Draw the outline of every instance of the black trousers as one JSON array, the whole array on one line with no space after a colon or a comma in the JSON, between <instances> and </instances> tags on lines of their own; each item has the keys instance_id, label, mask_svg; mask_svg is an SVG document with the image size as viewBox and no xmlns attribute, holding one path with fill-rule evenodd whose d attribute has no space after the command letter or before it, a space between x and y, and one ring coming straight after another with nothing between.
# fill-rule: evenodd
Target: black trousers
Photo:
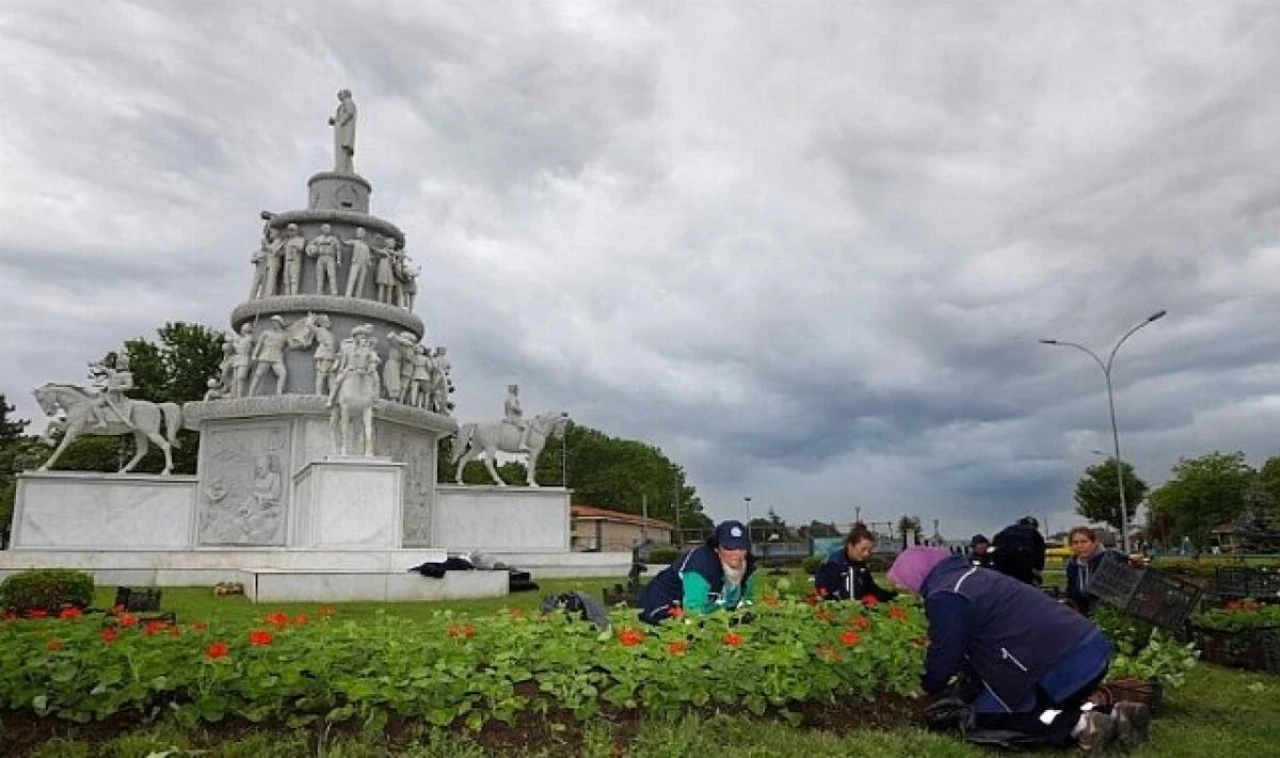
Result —
<instances>
[{"instance_id":1,"label":"black trousers","mask_svg":"<svg viewBox=\"0 0 1280 758\"><path fill-rule=\"evenodd\" d=\"M981 729L1002 730L1016 732L1043 743L1059 747L1069 746L1073 740L1071 733L1077 723L1082 712L1081 708L1105 678L1105 671L1079 690L1056 702L1039 686L1036 690L1036 705L1031 711L1017 713L975 714L975 726ZM1045 710L1060 710L1060 714L1047 725L1041 721L1040 716Z\"/></svg>"}]
</instances>

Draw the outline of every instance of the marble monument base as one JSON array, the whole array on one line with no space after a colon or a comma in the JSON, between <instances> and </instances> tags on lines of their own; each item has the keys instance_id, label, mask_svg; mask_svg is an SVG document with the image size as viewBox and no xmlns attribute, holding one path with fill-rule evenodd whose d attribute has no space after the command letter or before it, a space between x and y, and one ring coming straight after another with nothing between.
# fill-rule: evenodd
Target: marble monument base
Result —
<instances>
[{"instance_id":1,"label":"marble monument base","mask_svg":"<svg viewBox=\"0 0 1280 758\"><path fill-rule=\"evenodd\" d=\"M432 544L454 551L480 550L486 553L517 553L526 554L559 553L569 554L571 541L570 506L570 490L557 487L509 487L437 484L436 507L433 520Z\"/></svg>"},{"instance_id":2,"label":"marble monument base","mask_svg":"<svg viewBox=\"0 0 1280 758\"><path fill-rule=\"evenodd\" d=\"M388 458L353 456L331 457L309 463L294 477L296 506L291 545L318 548L399 548L404 464L394 463Z\"/></svg>"},{"instance_id":3,"label":"marble monument base","mask_svg":"<svg viewBox=\"0 0 1280 758\"><path fill-rule=\"evenodd\" d=\"M59 549L88 548L158 550L187 548L192 542L191 530L198 482L195 476L124 475L94 472L51 471L23 473L18 477L11 545L15 548Z\"/></svg>"}]
</instances>

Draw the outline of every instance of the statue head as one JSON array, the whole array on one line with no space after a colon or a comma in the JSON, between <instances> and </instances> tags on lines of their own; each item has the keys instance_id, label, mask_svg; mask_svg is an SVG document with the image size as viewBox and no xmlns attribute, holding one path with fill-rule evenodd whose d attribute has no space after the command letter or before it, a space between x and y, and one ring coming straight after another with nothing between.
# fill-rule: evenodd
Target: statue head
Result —
<instances>
[{"instance_id":1,"label":"statue head","mask_svg":"<svg viewBox=\"0 0 1280 758\"><path fill-rule=\"evenodd\" d=\"M252 334L252 323L246 323L241 326L240 331L241 336L247 336Z\"/></svg>"},{"instance_id":2,"label":"statue head","mask_svg":"<svg viewBox=\"0 0 1280 758\"><path fill-rule=\"evenodd\" d=\"M509 394L514 395L518 395L519 390L518 385L514 384L510 384L507 388Z\"/></svg>"},{"instance_id":3,"label":"statue head","mask_svg":"<svg viewBox=\"0 0 1280 758\"><path fill-rule=\"evenodd\" d=\"M129 363L128 354L124 352L121 352L116 354L115 365L115 370L120 371L125 371L129 370Z\"/></svg>"},{"instance_id":4,"label":"statue head","mask_svg":"<svg viewBox=\"0 0 1280 758\"><path fill-rule=\"evenodd\" d=\"M331 225L327 223L321 225L321 232L326 235L331 233Z\"/></svg>"},{"instance_id":5,"label":"statue head","mask_svg":"<svg viewBox=\"0 0 1280 758\"><path fill-rule=\"evenodd\" d=\"M219 380L216 378L209 378L206 383L207 388L212 389L219 387Z\"/></svg>"},{"instance_id":6,"label":"statue head","mask_svg":"<svg viewBox=\"0 0 1280 758\"><path fill-rule=\"evenodd\" d=\"M270 321L271 321L279 327L284 328L286 324L285 320L282 316L277 314L270 317Z\"/></svg>"},{"instance_id":7,"label":"statue head","mask_svg":"<svg viewBox=\"0 0 1280 758\"><path fill-rule=\"evenodd\" d=\"M317 326L328 328L331 326L331 322L327 314L320 313L322 314L315 315L312 322Z\"/></svg>"},{"instance_id":8,"label":"statue head","mask_svg":"<svg viewBox=\"0 0 1280 758\"><path fill-rule=\"evenodd\" d=\"M298 234L298 225L295 223L289 223L286 228L289 233L294 234Z\"/></svg>"},{"instance_id":9,"label":"statue head","mask_svg":"<svg viewBox=\"0 0 1280 758\"><path fill-rule=\"evenodd\" d=\"M337 97L339 101L343 101L351 99L352 95L351 90L344 88L337 91Z\"/></svg>"},{"instance_id":10,"label":"statue head","mask_svg":"<svg viewBox=\"0 0 1280 758\"><path fill-rule=\"evenodd\" d=\"M361 227L357 227L355 231L356 237L362 239L366 236L366 232L365 228Z\"/></svg>"}]
</instances>

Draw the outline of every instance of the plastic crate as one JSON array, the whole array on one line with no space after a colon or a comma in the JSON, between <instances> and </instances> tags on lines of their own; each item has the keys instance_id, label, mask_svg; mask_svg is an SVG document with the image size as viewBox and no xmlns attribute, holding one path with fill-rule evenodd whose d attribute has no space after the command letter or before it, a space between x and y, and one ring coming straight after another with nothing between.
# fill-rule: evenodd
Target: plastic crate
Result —
<instances>
[{"instance_id":1,"label":"plastic crate","mask_svg":"<svg viewBox=\"0 0 1280 758\"><path fill-rule=\"evenodd\" d=\"M1191 631L1194 641L1201 650L1201 660L1219 665L1253 671L1267 671L1280 672L1280 652L1275 649L1276 643L1280 641L1280 627L1258 627L1229 630L1193 626Z\"/></svg>"},{"instance_id":2,"label":"plastic crate","mask_svg":"<svg viewBox=\"0 0 1280 758\"><path fill-rule=\"evenodd\" d=\"M1182 634L1191 615L1197 610L1203 594L1200 587L1181 578L1152 569L1141 570L1137 585L1123 608L1124 612L1136 618L1144 620L1178 634Z\"/></svg>"},{"instance_id":3,"label":"plastic crate","mask_svg":"<svg viewBox=\"0 0 1280 758\"><path fill-rule=\"evenodd\" d=\"M1089 592L1103 601L1121 610L1125 610L1132 596L1136 592L1144 574L1144 570L1131 566L1122 555L1108 551L1102 558L1096 571L1092 573L1088 585Z\"/></svg>"},{"instance_id":4,"label":"plastic crate","mask_svg":"<svg viewBox=\"0 0 1280 758\"><path fill-rule=\"evenodd\" d=\"M1220 566L1215 568L1214 577L1214 590L1218 596L1229 598L1252 598L1260 600L1280 600L1280 571L1257 567L1243 566Z\"/></svg>"}]
</instances>

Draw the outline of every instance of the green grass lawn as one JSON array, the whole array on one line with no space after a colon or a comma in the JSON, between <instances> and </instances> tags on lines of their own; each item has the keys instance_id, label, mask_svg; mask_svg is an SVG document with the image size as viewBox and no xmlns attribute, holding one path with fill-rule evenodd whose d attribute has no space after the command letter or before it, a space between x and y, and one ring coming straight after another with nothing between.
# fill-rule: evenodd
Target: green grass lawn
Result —
<instances>
[{"instance_id":1,"label":"green grass lawn","mask_svg":"<svg viewBox=\"0 0 1280 758\"><path fill-rule=\"evenodd\" d=\"M493 751L469 734L412 728L393 737L349 731L330 734L299 730L186 731L163 722L124 735L92 740L68 724L33 754L42 758L102 756L174 758L199 755L214 758L323 755L332 758L349 758L399 755L429 757L501 755L583 756L706 756L718 753L745 756L989 756L952 738L909 729L852 731L839 734L790 726L782 722L756 718L744 713L641 719L638 725L616 724L601 718L586 724L581 734L565 734L562 743L542 741L536 749ZM1134 755L1199 757L1221 755L1254 758L1280 754L1280 677L1199 666L1184 689L1168 694L1165 715L1154 724L1152 744ZM578 589L598 598L603 587L616 583L618 579L572 579L542 581L540 590L492 600L394 604L358 603L337 605L339 618L360 619L382 612L421 620L440 610L482 615L508 607L535 613L543 595ZM165 589L162 610L175 612L181 622L211 618L258 617L279 609L294 614L315 612L316 603L254 605L242 597L216 598L208 588ZM103 588L96 599L103 607L113 600L114 589Z\"/></svg>"}]
</instances>

